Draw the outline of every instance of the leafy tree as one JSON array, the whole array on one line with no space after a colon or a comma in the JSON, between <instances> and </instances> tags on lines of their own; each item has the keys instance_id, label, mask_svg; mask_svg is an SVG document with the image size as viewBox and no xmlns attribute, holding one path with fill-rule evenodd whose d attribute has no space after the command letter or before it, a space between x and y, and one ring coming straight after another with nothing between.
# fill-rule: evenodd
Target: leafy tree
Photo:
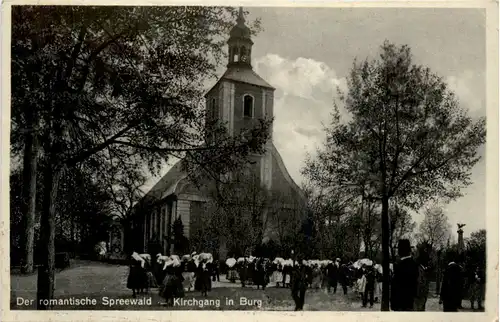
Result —
<instances>
[{"instance_id":1,"label":"leafy tree","mask_svg":"<svg viewBox=\"0 0 500 322\"><path fill-rule=\"evenodd\" d=\"M392 208L391 206L389 217L390 217L390 234L391 256L394 260L397 254L396 250L397 246L399 240L405 238L411 239L417 225L413 220L410 212L406 209L398 205L395 201Z\"/></svg>"},{"instance_id":2,"label":"leafy tree","mask_svg":"<svg viewBox=\"0 0 500 322\"><path fill-rule=\"evenodd\" d=\"M363 241L365 248L365 257L373 259L377 257L378 250L380 249L380 215L376 208L377 204L369 199L367 201L363 200L359 209L361 217L361 233Z\"/></svg>"},{"instance_id":3,"label":"leafy tree","mask_svg":"<svg viewBox=\"0 0 500 322\"><path fill-rule=\"evenodd\" d=\"M204 128L204 110L198 100L202 95L204 80L212 75L223 56L224 37L233 23L236 13L232 8L210 7L155 7L19 6L12 9L12 147L18 150L25 144L22 133L30 126L25 114L26 109L34 109L36 116L36 134L40 144L44 191L41 215L41 231L40 242L44 260L38 271L37 300L40 309L48 309L40 300L53 298L54 278L55 202L60 181L66 170L83 163L98 168L104 164L121 161L139 166L146 164L151 172L157 174L163 161L175 156L185 160L186 164L199 163L208 168L221 163L225 169L240 166L250 152L260 152L268 134L268 123L261 122L258 129L252 129L243 141L240 136L226 136L226 140L203 145L207 130L225 133L223 124Z\"/></svg>"},{"instance_id":4,"label":"leafy tree","mask_svg":"<svg viewBox=\"0 0 500 322\"><path fill-rule=\"evenodd\" d=\"M441 248L445 247L448 240L451 236L451 226L449 222L447 217L442 208L436 206L432 206L425 209L425 214L424 218L419 227L418 239L421 243L424 242L428 243L432 248Z\"/></svg>"},{"instance_id":5,"label":"leafy tree","mask_svg":"<svg viewBox=\"0 0 500 322\"><path fill-rule=\"evenodd\" d=\"M295 237L302 220L305 209L305 205L295 198L289 195L279 191L271 191L268 196L269 196L267 204L267 217L265 230L272 235L272 240L274 240L277 245L278 249L282 249L283 253L287 253L290 251L287 246L290 242Z\"/></svg>"},{"instance_id":6,"label":"leafy tree","mask_svg":"<svg viewBox=\"0 0 500 322\"><path fill-rule=\"evenodd\" d=\"M485 248L486 246L487 239L486 238L486 229L481 229L479 230L471 233L471 234L467 241L469 247L478 248Z\"/></svg>"},{"instance_id":7,"label":"leafy tree","mask_svg":"<svg viewBox=\"0 0 500 322\"><path fill-rule=\"evenodd\" d=\"M269 204L269 193L265 187L261 186L260 181L256 174L252 172L252 164L239 171L234 171L231 175L230 180L216 184L210 187L208 193L210 198L209 205L211 211L210 220L210 233L214 239L223 238L229 245L229 249L234 248L251 251L255 246L260 245L263 239L267 224L269 220L269 216L265 216L265 212Z\"/></svg>"},{"instance_id":8,"label":"leafy tree","mask_svg":"<svg viewBox=\"0 0 500 322\"><path fill-rule=\"evenodd\" d=\"M467 259L470 265L476 266L484 270L486 269L486 241L487 243L486 234L486 229L481 229L471 233L470 237L466 240L466 249Z\"/></svg>"},{"instance_id":9,"label":"leafy tree","mask_svg":"<svg viewBox=\"0 0 500 322\"><path fill-rule=\"evenodd\" d=\"M304 173L320 185L349 191L356 196L363 194L379 202L381 206L382 245L383 259L383 280L382 311L389 310L389 269L390 245L389 204L395 197L401 205L417 210L430 199L443 198L450 200L460 197L462 188L470 184L470 170L480 159L476 151L485 141L485 118L473 120L448 88L442 78L432 73L430 69L413 63L410 48L406 46L398 47L386 41L382 47L379 59L360 62L355 61L348 79L348 92L341 94L340 99L350 119L342 119L338 103L335 107L332 122L326 129L326 140L324 146L318 151L317 158L308 160Z\"/></svg>"},{"instance_id":10,"label":"leafy tree","mask_svg":"<svg viewBox=\"0 0 500 322\"><path fill-rule=\"evenodd\" d=\"M21 199L23 198L22 191L22 175L18 170L17 172L11 173L9 182L10 184L10 192L9 194L10 200L10 249L11 265L18 265L21 260L20 256L22 248L22 243L21 239L22 235L22 222Z\"/></svg>"}]
</instances>

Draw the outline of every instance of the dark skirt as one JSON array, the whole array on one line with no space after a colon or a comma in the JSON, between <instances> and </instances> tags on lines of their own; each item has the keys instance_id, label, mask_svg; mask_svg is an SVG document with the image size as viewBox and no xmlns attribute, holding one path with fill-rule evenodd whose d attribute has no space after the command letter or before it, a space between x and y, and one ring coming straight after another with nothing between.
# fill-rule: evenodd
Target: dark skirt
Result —
<instances>
[{"instance_id":1,"label":"dark skirt","mask_svg":"<svg viewBox=\"0 0 500 322\"><path fill-rule=\"evenodd\" d=\"M147 278L148 288L157 288L158 286L158 285L157 281L152 272L147 272Z\"/></svg>"},{"instance_id":2,"label":"dark skirt","mask_svg":"<svg viewBox=\"0 0 500 322\"><path fill-rule=\"evenodd\" d=\"M131 266L127 281L127 288L133 290L144 289L148 288L148 277L147 273L142 267L138 266Z\"/></svg>"},{"instance_id":3,"label":"dark skirt","mask_svg":"<svg viewBox=\"0 0 500 322\"><path fill-rule=\"evenodd\" d=\"M227 279L230 281L234 281L238 279L239 277L237 271L233 269L229 269L227 275Z\"/></svg>"},{"instance_id":4,"label":"dark skirt","mask_svg":"<svg viewBox=\"0 0 500 322\"><path fill-rule=\"evenodd\" d=\"M199 273L196 275L195 286L195 290L203 292L210 291L212 286L212 281L209 274L205 272L203 273Z\"/></svg>"},{"instance_id":5,"label":"dark skirt","mask_svg":"<svg viewBox=\"0 0 500 322\"><path fill-rule=\"evenodd\" d=\"M262 286L266 286L269 282L267 272L263 271L255 271L253 275L253 281L255 285Z\"/></svg>"},{"instance_id":6,"label":"dark skirt","mask_svg":"<svg viewBox=\"0 0 500 322\"><path fill-rule=\"evenodd\" d=\"M161 284L159 295L164 298L168 300L177 297L183 297L184 295L184 290L182 286L182 282L180 278L177 276L173 274L167 274L164 279L162 285Z\"/></svg>"}]
</instances>

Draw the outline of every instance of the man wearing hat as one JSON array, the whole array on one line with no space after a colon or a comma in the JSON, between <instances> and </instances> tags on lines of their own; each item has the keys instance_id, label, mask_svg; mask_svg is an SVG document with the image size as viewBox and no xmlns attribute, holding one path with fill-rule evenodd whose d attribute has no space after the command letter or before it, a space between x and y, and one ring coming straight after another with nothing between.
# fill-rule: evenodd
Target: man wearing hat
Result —
<instances>
[{"instance_id":1,"label":"man wearing hat","mask_svg":"<svg viewBox=\"0 0 500 322\"><path fill-rule=\"evenodd\" d=\"M398 253L400 258L398 263L394 267L393 278L391 288L391 309L394 311L414 311L414 300L417 294L418 272L418 265L412 257L411 254L411 245L409 239L401 239L398 244Z\"/></svg>"},{"instance_id":2,"label":"man wearing hat","mask_svg":"<svg viewBox=\"0 0 500 322\"><path fill-rule=\"evenodd\" d=\"M449 263L445 271L443 278L443 282L441 287L440 300L440 304L443 304L443 312L457 312L461 305L462 300L463 282L463 274L461 265L463 261L463 256L457 256L456 260Z\"/></svg>"},{"instance_id":3,"label":"man wearing hat","mask_svg":"<svg viewBox=\"0 0 500 322\"><path fill-rule=\"evenodd\" d=\"M303 262L303 258L301 255L297 255L297 260L294 264L292 271L291 280L291 284L292 296L294 300L295 304L295 311L299 311L303 310L303 306L305 301L305 295L307 287L307 281L308 273L307 266Z\"/></svg>"},{"instance_id":4,"label":"man wearing hat","mask_svg":"<svg viewBox=\"0 0 500 322\"><path fill-rule=\"evenodd\" d=\"M338 257L334 263L332 263L328 264L327 269L327 273L328 281L327 290L329 293L332 287L333 289L333 293L335 294L337 290L338 280L339 270L340 260Z\"/></svg>"}]
</instances>

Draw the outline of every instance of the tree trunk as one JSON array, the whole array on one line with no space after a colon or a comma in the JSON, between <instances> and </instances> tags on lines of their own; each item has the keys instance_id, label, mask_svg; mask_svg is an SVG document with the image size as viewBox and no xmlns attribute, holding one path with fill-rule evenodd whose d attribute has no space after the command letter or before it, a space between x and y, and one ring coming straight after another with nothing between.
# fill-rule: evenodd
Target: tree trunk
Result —
<instances>
[{"instance_id":1,"label":"tree trunk","mask_svg":"<svg viewBox=\"0 0 500 322\"><path fill-rule=\"evenodd\" d=\"M33 111L29 111L26 116L27 120L27 132L25 138L25 142L23 166L23 187L22 208L23 228L22 245L21 270L23 274L33 273L34 236L35 232L34 230L36 207L37 178L37 166L38 144L36 129L36 116Z\"/></svg>"},{"instance_id":2,"label":"tree trunk","mask_svg":"<svg viewBox=\"0 0 500 322\"><path fill-rule=\"evenodd\" d=\"M44 179L44 188L45 192L41 217L40 235L41 255L42 262L38 269L37 292L37 309L42 310L50 309L50 305L48 302L54 297L55 265L55 204L60 176L62 175L62 170L58 168L54 168L53 163L48 163Z\"/></svg>"},{"instance_id":3,"label":"tree trunk","mask_svg":"<svg viewBox=\"0 0 500 322\"><path fill-rule=\"evenodd\" d=\"M382 231L382 259L383 279L382 296L381 307L381 311L390 311L390 298L389 294L390 290L390 277L389 262L390 258L389 247L390 249L389 240L390 229L389 224L389 199L387 196L383 196L382 201L382 214L381 219Z\"/></svg>"}]
</instances>

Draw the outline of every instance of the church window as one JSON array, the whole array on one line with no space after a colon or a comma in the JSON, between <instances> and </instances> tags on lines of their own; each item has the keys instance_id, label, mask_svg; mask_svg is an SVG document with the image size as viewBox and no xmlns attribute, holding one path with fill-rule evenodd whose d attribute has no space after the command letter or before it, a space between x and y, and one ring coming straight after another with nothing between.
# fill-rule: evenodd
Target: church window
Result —
<instances>
[{"instance_id":1,"label":"church window","mask_svg":"<svg viewBox=\"0 0 500 322\"><path fill-rule=\"evenodd\" d=\"M245 95L243 99L243 116L246 117L253 118L254 106L254 100L252 96L250 95Z\"/></svg>"},{"instance_id":2,"label":"church window","mask_svg":"<svg viewBox=\"0 0 500 322\"><path fill-rule=\"evenodd\" d=\"M237 47L233 47L232 50L232 54L233 62L238 62L238 55L239 57L238 49Z\"/></svg>"},{"instance_id":3,"label":"church window","mask_svg":"<svg viewBox=\"0 0 500 322\"><path fill-rule=\"evenodd\" d=\"M246 62L247 60L247 54L246 49L245 47L241 47L240 52L241 60L242 62Z\"/></svg>"},{"instance_id":4,"label":"church window","mask_svg":"<svg viewBox=\"0 0 500 322\"><path fill-rule=\"evenodd\" d=\"M216 104L216 99L214 98L213 97L211 101L211 105L212 115L213 119L217 119L218 117L218 108Z\"/></svg>"}]
</instances>

